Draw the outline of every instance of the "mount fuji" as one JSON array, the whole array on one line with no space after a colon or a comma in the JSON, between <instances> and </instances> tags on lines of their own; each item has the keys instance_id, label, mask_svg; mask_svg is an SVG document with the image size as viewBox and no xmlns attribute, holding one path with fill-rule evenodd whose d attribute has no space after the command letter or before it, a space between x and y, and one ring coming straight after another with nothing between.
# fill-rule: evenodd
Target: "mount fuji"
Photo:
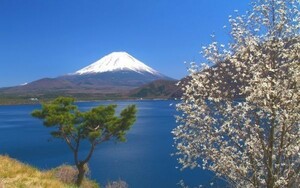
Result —
<instances>
[{"instance_id":1,"label":"mount fuji","mask_svg":"<svg viewBox=\"0 0 300 188\"><path fill-rule=\"evenodd\" d=\"M129 54L125 52L114 52L107 55L95 62L75 72L68 75L61 77L64 79L81 86L86 87L90 86L94 88L105 87L109 86L112 88L117 87L118 89L123 88L131 87L131 88L140 86L155 80L172 80L172 78L166 76L153 69L135 58Z\"/></svg>"},{"instance_id":2,"label":"mount fuji","mask_svg":"<svg viewBox=\"0 0 300 188\"><path fill-rule=\"evenodd\" d=\"M150 67L146 65L129 54L125 52L114 52L105 56L99 60L94 63L75 72L75 74L79 75L90 74L108 72L127 71L131 71L142 74L145 73L149 73L153 75L155 75L159 77L163 76L155 70Z\"/></svg>"},{"instance_id":3,"label":"mount fuji","mask_svg":"<svg viewBox=\"0 0 300 188\"><path fill-rule=\"evenodd\" d=\"M44 78L27 84L14 87L0 89L0 94L9 96L12 95L17 95L23 97L33 97L50 98L56 96L63 95L74 96L80 98L113 98L110 96L116 96L116 98L132 90L156 80L175 80L162 74L125 52L114 52L107 55L93 63L73 73L54 78Z\"/></svg>"}]
</instances>

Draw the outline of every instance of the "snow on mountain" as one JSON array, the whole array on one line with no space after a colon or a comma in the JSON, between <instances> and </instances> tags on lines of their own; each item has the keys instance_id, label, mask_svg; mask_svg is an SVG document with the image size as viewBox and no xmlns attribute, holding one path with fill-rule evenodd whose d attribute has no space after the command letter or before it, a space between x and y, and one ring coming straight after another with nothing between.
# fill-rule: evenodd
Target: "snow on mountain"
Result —
<instances>
[{"instance_id":1,"label":"snow on mountain","mask_svg":"<svg viewBox=\"0 0 300 188\"><path fill-rule=\"evenodd\" d=\"M133 71L142 74L146 72L154 75L158 75L159 77L160 73L159 72L146 65L129 54L125 52L114 52L105 56L99 60L86 67L75 72L75 75L80 75L98 73L108 72L125 71Z\"/></svg>"}]
</instances>

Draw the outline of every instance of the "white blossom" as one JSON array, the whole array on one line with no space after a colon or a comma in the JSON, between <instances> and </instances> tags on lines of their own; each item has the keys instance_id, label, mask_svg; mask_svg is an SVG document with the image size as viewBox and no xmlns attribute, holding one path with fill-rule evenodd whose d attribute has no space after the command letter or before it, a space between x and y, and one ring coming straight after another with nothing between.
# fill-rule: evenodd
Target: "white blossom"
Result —
<instances>
[{"instance_id":1,"label":"white blossom","mask_svg":"<svg viewBox=\"0 0 300 188\"><path fill-rule=\"evenodd\" d=\"M221 46L215 41L202 49L202 54L213 67L203 66L197 66L194 62L190 68L190 78L188 83L184 86L182 102L176 105L177 109L183 114L176 117L179 126L173 130L175 144L179 161L183 168L195 168L199 167L211 170L235 187L297 187L300 183L300 97L299 92L300 88L300 23L299 0L258 0L252 3L253 11L249 11L246 15L234 17L230 15L229 20L231 27L232 42L226 46L226 51L222 50L225 46Z\"/></svg>"}]
</instances>

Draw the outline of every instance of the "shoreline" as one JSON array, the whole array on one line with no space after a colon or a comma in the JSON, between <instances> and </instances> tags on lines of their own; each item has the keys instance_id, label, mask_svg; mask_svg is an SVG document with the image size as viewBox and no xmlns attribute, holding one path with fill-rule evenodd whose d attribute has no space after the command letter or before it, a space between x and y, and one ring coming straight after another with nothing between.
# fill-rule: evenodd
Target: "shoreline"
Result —
<instances>
[{"instance_id":1,"label":"shoreline","mask_svg":"<svg viewBox=\"0 0 300 188\"><path fill-rule=\"evenodd\" d=\"M177 100L179 99L171 98L128 98L110 99L76 99L75 97L76 101L74 102L78 103L91 102L96 102L119 101L155 101L172 100ZM53 100L55 98L51 99L42 99L38 101L32 101L24 99L9 99L11 100L0 99L0 106L7 106L26 105L40 105L45 102ZM1 101L3 100L7 101L5 102Z\"/></svg>"}]
</instances>

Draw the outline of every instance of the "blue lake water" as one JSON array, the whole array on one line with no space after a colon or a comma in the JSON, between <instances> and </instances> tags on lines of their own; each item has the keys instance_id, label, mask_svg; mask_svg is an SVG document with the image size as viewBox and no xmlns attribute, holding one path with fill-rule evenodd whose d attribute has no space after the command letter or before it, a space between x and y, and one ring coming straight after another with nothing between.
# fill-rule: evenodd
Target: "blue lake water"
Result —
<instances>
[{"instance_id":1,"label":"blue lake water","mask_svg":"<svg viewBox=\"0 0 300 188\"><path fill-rule=\"evenodd\" d=\"M173 138L171 132L176 126L174 115L176 114L175 106L169 106L176 101L102 101L100 102L82 102L78 103L81 110L87 110L98 105L117 104L119 110L130 104L136 104L138 109L137 117L137 121L127 135L127 143L120 143L108 142L98 145L89 164L91 172L91 178L103 185L109 181L121 179L127 182L130 188L167 188L178 187L177 183L182 179L191 187L195 186L199 184L208 185L213 178L212 173L198 169L181 171L174 167L178 166L176 158L170 155L176 150L173 146ZM73 164L73 155L69 149L63 141L50 138L50 129L43 126L41 121L31 117L30 113L35 109L39 109L41 105L14 105L12 106L0 106L0 154L6 154L21 161L42 169L49 169L64 164ZM88 147L86 146L81 149L83 155L88 151Z\"/></svg>"}]
</instances>

